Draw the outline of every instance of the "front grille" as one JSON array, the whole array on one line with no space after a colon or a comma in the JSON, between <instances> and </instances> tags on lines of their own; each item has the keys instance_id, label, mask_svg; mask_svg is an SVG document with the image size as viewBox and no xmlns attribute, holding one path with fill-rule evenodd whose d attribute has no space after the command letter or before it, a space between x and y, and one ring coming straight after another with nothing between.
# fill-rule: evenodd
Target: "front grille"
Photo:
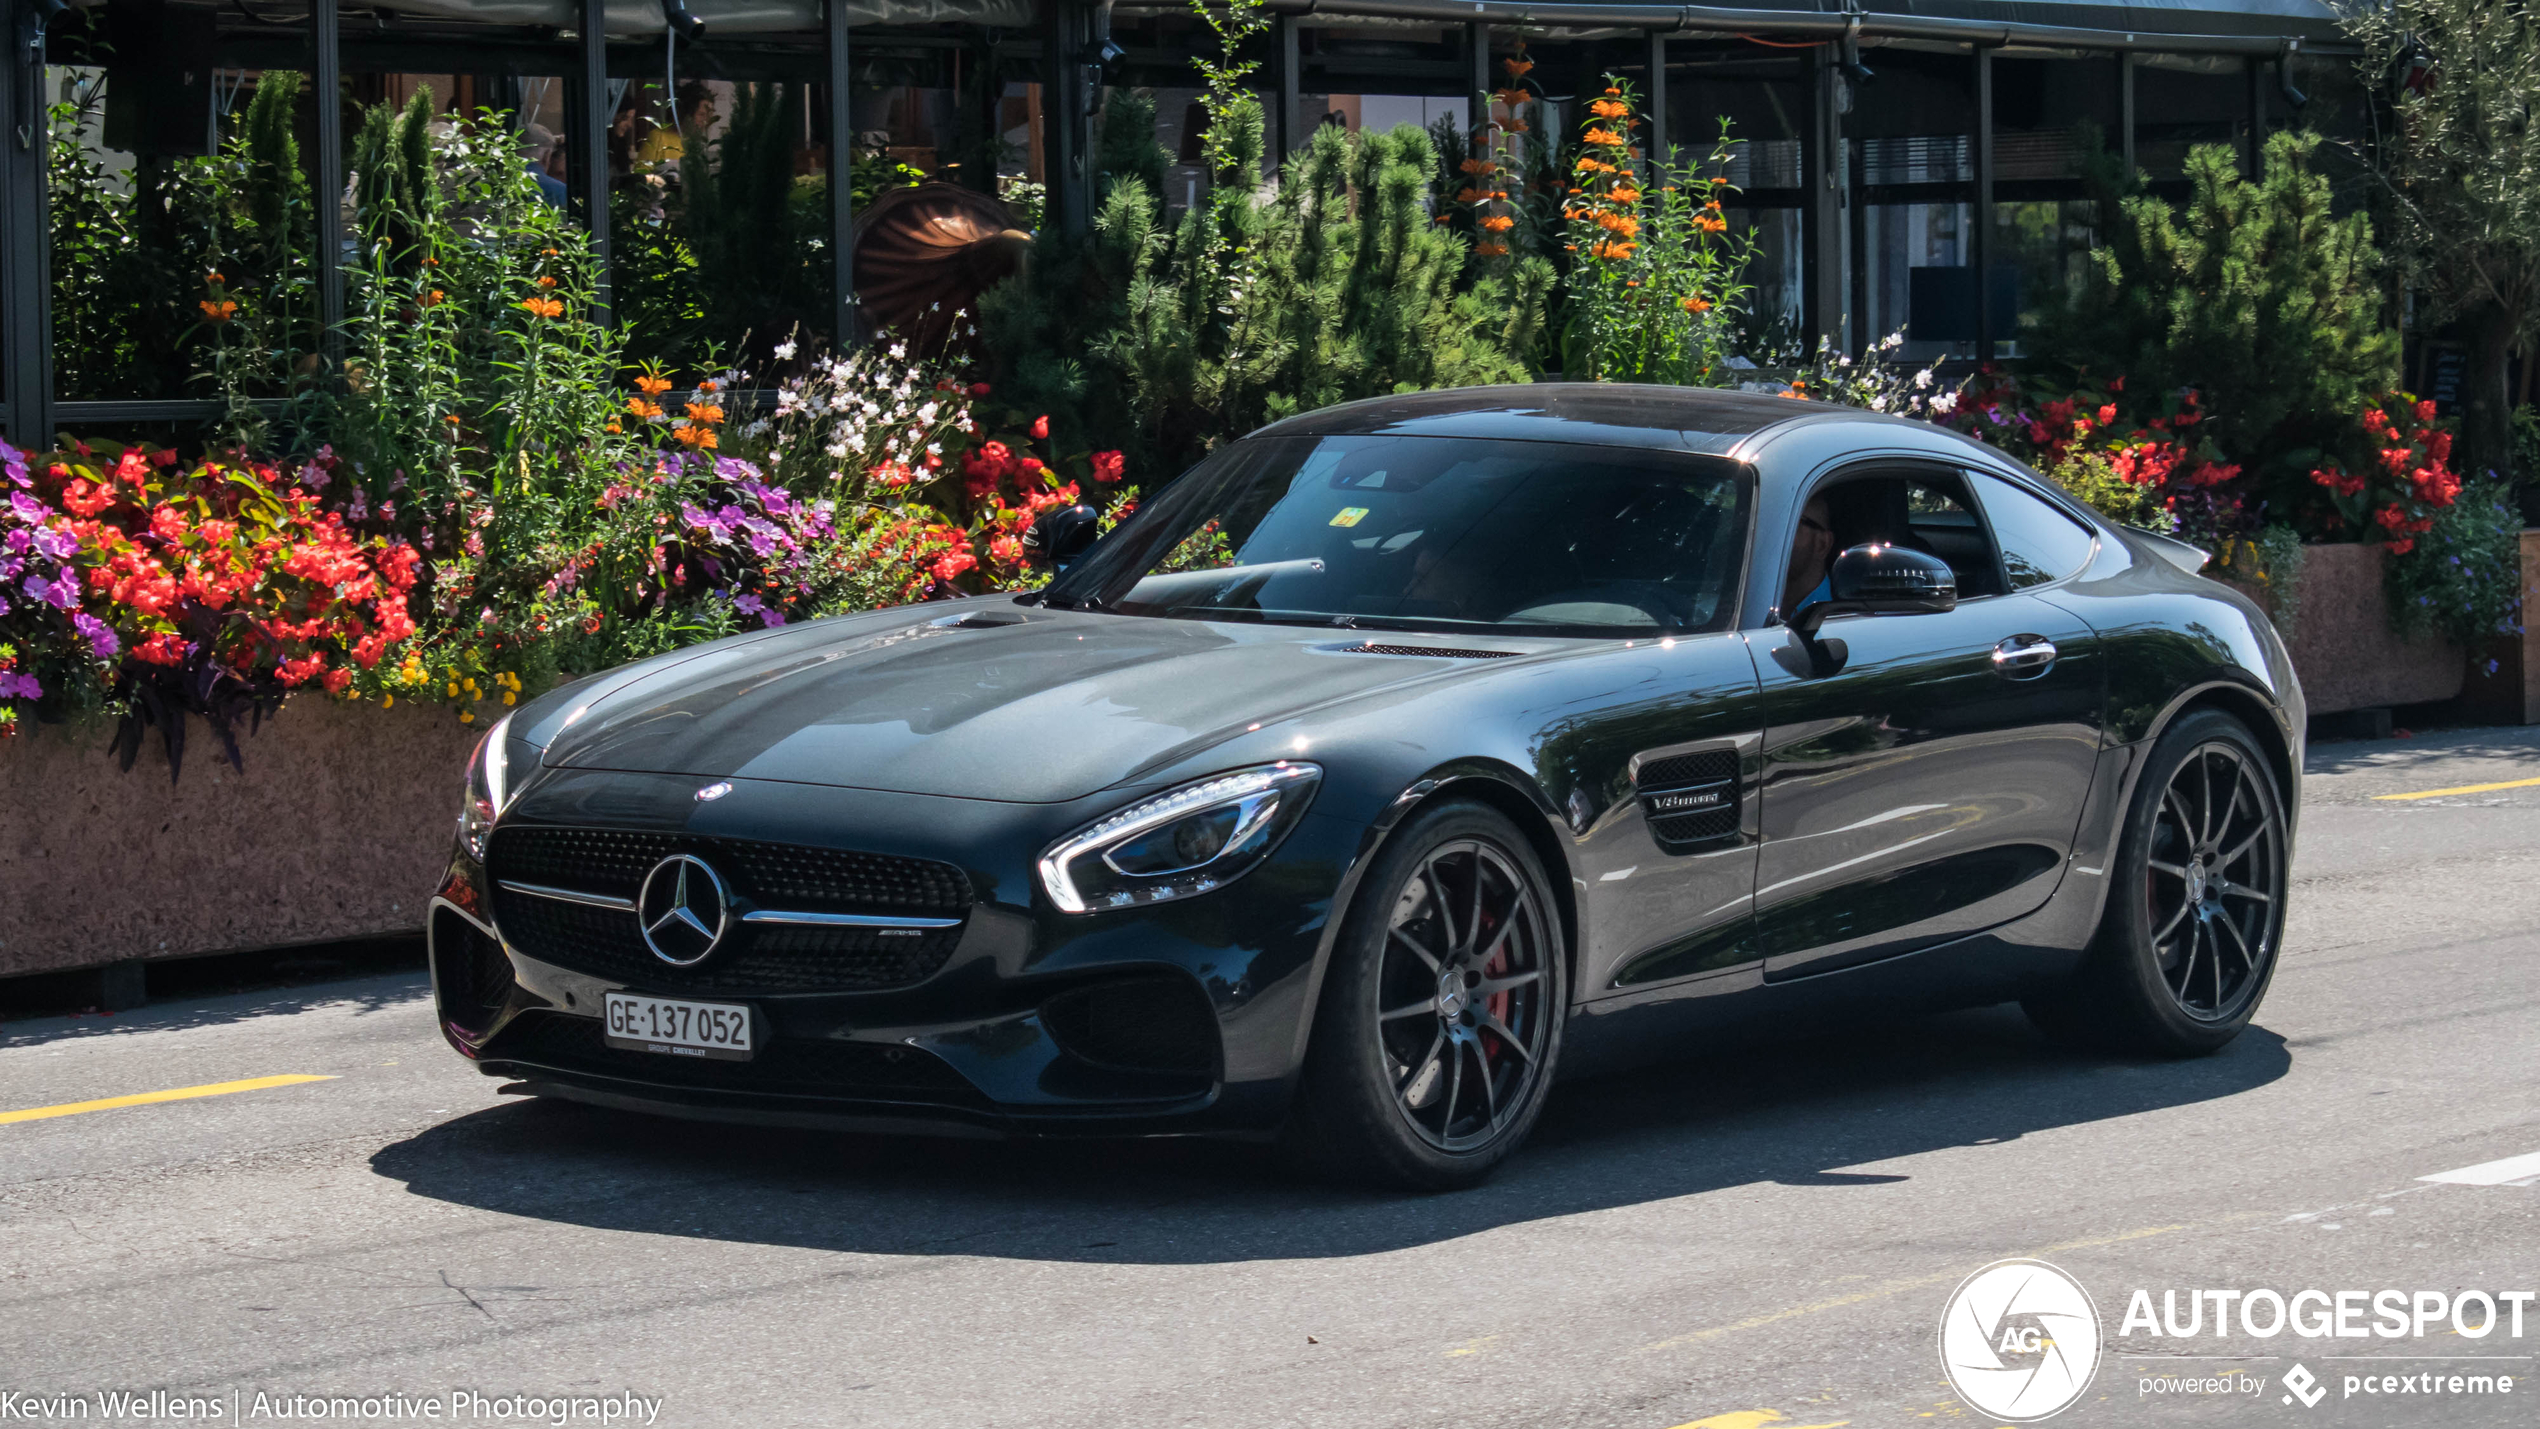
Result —
<instances>
[{"instance_id":1,"label":"front grille","mask_svg":"<svg viewBox=\"0 0 2540 1429\"><path fill-rule=\"evenodd\" d=\"M1653 834L1663 847L1678 848L1734 836L1740 829L1738 755L1731 749L1712 749L1654 760L1640 767L1635 787Z\"/></svg>"},{"instance_id":2,"label":"front grille","mask_svg":"<svg viewBox=\"0 0 2540 1429\"><path fill-rule=\"evenodd\" d=\"M958 868L930 860L749 841L627 831L528 827L497 830L488 855L496 920L506 939L527 956L565 968L669 991L796 993L881 990L913 984L941 969L961 940L963 925L915 932L733 922L717 950L697 967L673 967L650 952L632 912L576 904L499 887L507 880L634 900L649 869L672 853L692 853L714 866L738 896L761 909L963 918L973 902L969 882Z\"/></svg>"},{"instance_id":3,"label":"front grille","mask_svg":"<svg viewBox=\"0 0 2540 1429\"><path fill-rule=\"evenodd\" d=\"M489 869L496 878L634 898L647 872L664 857L680 852L698 855L714 866L738 892L767 908L954 917L966 912L974 898L968 880L957 867L932 860L744 840L694 837L670 833L543 827L498 829L489 852Z\"/></svg>"},{"instance_id":4,"label":"front grille","mask_svg":"<svg viewBox=\"0 0 2540 1429\"><path fill-rule=\"evenodd\" d=\"M600 1019L546 1012L523 1013L481 1052L482 1059L690 1088L987 1107L988 1101L969 1081L935 1055L907 1046L808 1039L775 1039L762 1046L752 1060L738 1061L674 1056L608 1047Z\"/></svg>"},{"instance_id":5,"label":"front grille","mask_svg":"<svg viewBox=\"0 0 2540 1429\"><path fill-rule=\"evenodd\" d=\"M1488 659L1513 658L1518 652L1446 647L1370 643L1337 647L1339 653L1360 653L1397 656L1412 656L1459 659Z\"/></svg>"}]
</instances>

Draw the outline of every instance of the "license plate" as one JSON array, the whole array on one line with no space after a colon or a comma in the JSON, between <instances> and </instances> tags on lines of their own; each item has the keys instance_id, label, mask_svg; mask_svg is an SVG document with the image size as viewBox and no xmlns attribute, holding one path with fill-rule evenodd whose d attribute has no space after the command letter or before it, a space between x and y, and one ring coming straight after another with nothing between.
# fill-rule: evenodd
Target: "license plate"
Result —
<instances>
[{"instance_id":1,"label":"license plate","mask_svg":"<svg viewBox=\"0 0 2540 1429\"><path fill-rule=\"evenodd\" d=\"M604 1040L612 1047L663 1054L729 1060L749 1060L753 1052L751 1009L744 1005L715 1004L611 992L604 994Z\"/></svg>"}]
</instances>

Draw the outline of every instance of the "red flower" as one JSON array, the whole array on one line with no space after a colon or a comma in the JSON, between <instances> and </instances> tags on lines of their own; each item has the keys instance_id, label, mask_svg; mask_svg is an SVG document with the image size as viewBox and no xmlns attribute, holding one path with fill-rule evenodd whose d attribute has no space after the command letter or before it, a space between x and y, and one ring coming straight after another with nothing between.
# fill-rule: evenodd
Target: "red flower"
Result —
<instances>
[{"instance_id":1,"label":"red flower","mask_svg":"<svg viewBox=\"0 0 2540 1429\"><path fill-rule=\"evenodd\" d=\"M2116 420L2117 408L2115 404L2109 403L2099 407L2096 416L2098 423L2104 426L2111 424Z\"/></svg>"},{"instance_id":2,"label":"red flower","mask_svg":"<svg viewBox=\"0 0 2540 1429\"><path fill-rule=\"evenodd\" d=\"M1037 440L1046 440L1050 433L1050 424L1048 415L1044 414L1035 420L1030 429L1031 436Z\"/></svg>"},{"instance_id":3,"label":"red flower","mask_svg":"<svg viewBox=\"0 0 2540 1429\"><path fill-rule=\"evenodd\" d=\"M320 681L329 694L341 694L350 684L353 675L348 669L338 668L325 674Z\"/></svg>"},{"instance_id":4,"label":"red flower","mask_svg":"<svg viewBox=\"0 0 2540 1429\"><path fill-rule=\"evenodd\" d=\"M1096 481L1107 483L1118 481L1124 475L1125 459L1121 450L1094 452L1090 459L1092 476Z\"/></svg>"},{"instance_id":5,"label":"red flower","mask_svg":"<svg viewBox=\"0 0 2540 1429\"><path fill-rule=\"evenodd\" d=\"M2437 404L2431 400L2421 400L2415 405L2414 412L2417 421L2421 424L2429 424L2437 419Z\"/></svg>"},{"instance_id":6,"label":"red flower","mask_svg":"<svg viewBox=\"0 0 2540 1429\"><path fill-rule=\"evenodd\" d=\"M990 384L983 382L971 384L970 395L975 398L984 398L990 394Z\"/></svg>"}]
</instances>

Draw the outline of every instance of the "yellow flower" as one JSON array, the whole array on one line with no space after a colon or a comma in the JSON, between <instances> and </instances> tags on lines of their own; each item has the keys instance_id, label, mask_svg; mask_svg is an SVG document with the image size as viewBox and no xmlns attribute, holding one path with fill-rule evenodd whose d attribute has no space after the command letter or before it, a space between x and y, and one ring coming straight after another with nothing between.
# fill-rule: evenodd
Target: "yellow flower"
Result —
<instances>
[{"instance_id":1,"label":"yellow flower","mask_svg":"<svg viewBox=\"0 0 2540 1429\"><path fill-rule=\"evenodd\" d=\"M517 694L507 691L503 694L502 703L507 706L515 705L517 698Z\"/></svg>"},{"instance_id":2,"label":"yellow flower","mask_svg":"<svg viewBox=\"0 0 2540 1429\"><path fill-rule=\"evenodd\" d=\"M460 687L457 683L453 682L447 685L446 694L448 697L455 698L461 693Z\"/></svg>"},{"instance_id":3,"label":"yellow flower","mask_svg":"<svg viewBox=\"0 0 2540 1429\"><path fill-rule=\"evenodd\" d=\"M382 705L383 709L393 708L395 704L395 697L393 692L385 692L382 697Z\"/></svg>"}]
</instances>

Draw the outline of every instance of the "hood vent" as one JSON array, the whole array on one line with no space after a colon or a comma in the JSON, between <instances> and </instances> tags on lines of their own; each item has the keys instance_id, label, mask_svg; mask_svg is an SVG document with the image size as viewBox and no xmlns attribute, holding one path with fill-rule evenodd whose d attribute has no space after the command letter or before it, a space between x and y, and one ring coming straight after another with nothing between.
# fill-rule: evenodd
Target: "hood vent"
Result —
<instances>
[{"instance_id":1,"label":"hood vent","mask_svg":"<svg viewBox=\"0 0 2540 1429\"><path fill-rule=\"evenodd\" d=\"M1348 653L1457 659L1489 659L1512 658L1520 652L1444 647L1368 643L1364 644L1329 647L1338 653Z\"/></svg>"}]
</instances>

